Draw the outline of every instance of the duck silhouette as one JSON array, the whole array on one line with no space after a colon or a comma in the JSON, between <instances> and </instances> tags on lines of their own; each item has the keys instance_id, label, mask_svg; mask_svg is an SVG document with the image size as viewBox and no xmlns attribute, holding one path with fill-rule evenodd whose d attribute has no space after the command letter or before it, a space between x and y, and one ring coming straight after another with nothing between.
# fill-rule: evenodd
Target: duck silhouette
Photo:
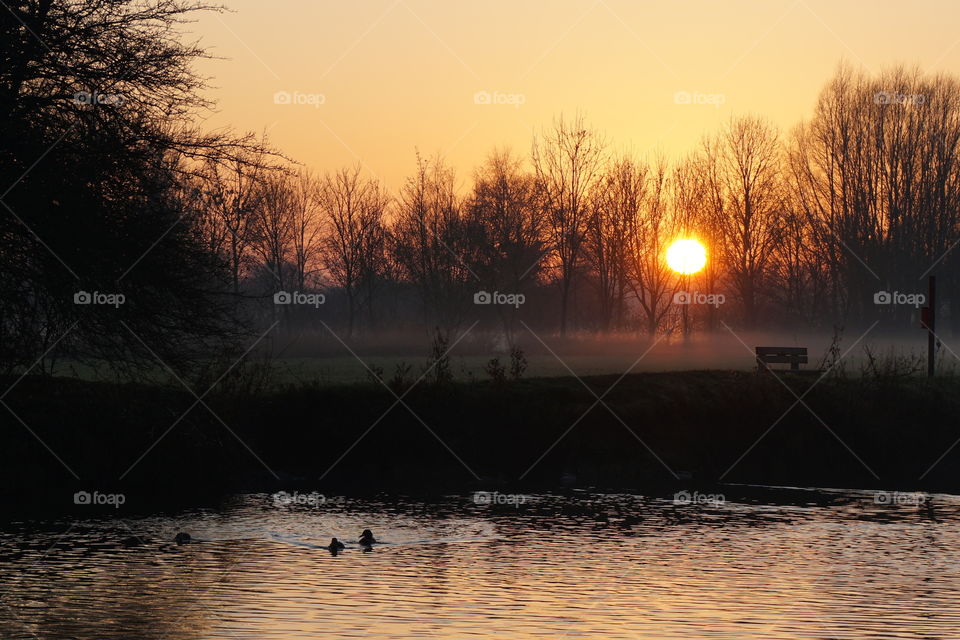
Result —
<instances>
[{"instance_id":1,"label":"duck silhouette","mask_svg":"<svg viewBox=\"0 0 960 640\"><path fill-rule=\"evenodd\" d=\"M121 545L125 547L137 547L142 546L146 544L146 540L138 536L134 535L128 537L121 540Z\"/></svg>"},{"instance_id":2,"label":"duck silhouette","mask_svg":"<svg viewBox=\"0 0 960 640\"><path fill-rule=\"evenodd\" d=\"M377 543L377 541L372 533L370 529L364 529L359 540L359 544L363 546L369 546Z\"/></svg>"},{"instance_id":3,"label":"duck silhouette","mask_svg":"<svg viewBox=\"0 0 960 640\"><path fill-rule=\"evenodd\" d=\"M188 544L192 541L191 535L185 532L180 532L175 536L174 540L177 545L181 545Z\"/></svg>"},{"instance_id":4,"label":"duck silhouette","mask_svg":"<svg viewBox=\"0 0 960 640\"><path fill-rule=\"evenodd\" d=\"M341 542L335 537L331 539L331 541L327 548L332 552L339 551L345 549L345 545Z\"/></svg>"}]
</instances>

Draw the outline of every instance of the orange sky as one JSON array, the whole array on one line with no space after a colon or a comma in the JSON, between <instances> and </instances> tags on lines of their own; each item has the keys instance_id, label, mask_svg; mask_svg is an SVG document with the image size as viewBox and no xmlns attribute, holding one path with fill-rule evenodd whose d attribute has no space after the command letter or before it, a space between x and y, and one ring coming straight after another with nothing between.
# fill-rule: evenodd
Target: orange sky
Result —
<instances>
[{"instance_id":1,"label":"orange sky","mask_svg":"<svg viewBox=\"0 0 960 640\"><path fill-rule=\"evenodd\" d=\"M533 130L547 124L556 113L581 110L596 127L604 131L617 149L680 155L693 148L704 132L712 131L732 114L759 113L786 128L809 114L819 90L842 59L871 71L898 62L960 73L960 4L955 1L859 2L840 0L691 1L567 0L494 0L481 3L456 0L229 0L233 13L203 16L191 29L213 53L228 59L201 62L201 71L212 77L219 109L206 123L211 128L229 124L240 130L269 131L270 140L286 154L320 171L358 162L395 190L413 167L415 147L428 156L440 151L457 169L464 185L476 165L494 145L507 145L526 156Z\"/></svg>"}]
</instances>

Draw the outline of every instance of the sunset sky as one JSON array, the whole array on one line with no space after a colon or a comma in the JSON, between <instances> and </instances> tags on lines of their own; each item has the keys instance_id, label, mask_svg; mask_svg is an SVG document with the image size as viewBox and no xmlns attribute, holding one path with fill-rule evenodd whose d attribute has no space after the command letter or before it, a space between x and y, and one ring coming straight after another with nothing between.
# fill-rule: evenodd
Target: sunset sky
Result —
<instances>
[{"instance_id":1,"label":"sunset sky","mask_svg":"<svg viewBox=\"0 0 960 640\"><path fill-rule=\"evenodd\" d=\"M319 172L358 162L395 190L412 169L416 147L427 156L440 152L457 170L464 185L472 169L494 146L507 145L524 156L529 153L531 134L559 114L579 110L621 150L680 156L733 114L758 113L786 128L810 114L819 90L842 59L872 72L900 61L930 71L960 71L960 5L948 0L905 3L823 0L634 2L615 0L493 1L489 2L385 0L355 2L230 0L231 13L205 16L190 29L220 60L204 61L200 70L211 77L219 109L205 125L268 132L274 146ZM276 103L276 92L289 93L292 104Z\"/></svg>"}]
</instances>

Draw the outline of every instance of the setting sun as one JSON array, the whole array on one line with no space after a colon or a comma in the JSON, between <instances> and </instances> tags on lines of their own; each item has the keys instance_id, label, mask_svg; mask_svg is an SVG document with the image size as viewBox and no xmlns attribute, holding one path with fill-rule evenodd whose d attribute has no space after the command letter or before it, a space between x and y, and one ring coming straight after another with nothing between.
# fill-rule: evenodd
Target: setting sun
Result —
<instances>
[{"instance_id":1,"label":"setting sun","mask_svg":"<svg viewBox=\"0 0 960 640\"><path fill-rule=\"evenodd\" d=\"M706 265L706 249L701 243L694 239L682 239L674 242L667 250L666 258L668 266L677 273L683 275L689 275L699 271Z\"/></svg>"}]
</instances>

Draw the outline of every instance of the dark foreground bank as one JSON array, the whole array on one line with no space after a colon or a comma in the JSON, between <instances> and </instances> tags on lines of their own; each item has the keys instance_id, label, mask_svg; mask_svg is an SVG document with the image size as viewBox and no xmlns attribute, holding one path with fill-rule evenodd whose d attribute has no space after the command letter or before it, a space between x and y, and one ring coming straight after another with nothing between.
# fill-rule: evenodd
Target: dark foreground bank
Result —
<instances>
[{"instance_id":1,"label":"dark foreground bank","mask_svg":"<svg viewBox=\"0 0 960 640\"><path fill-rule=\"evenodd\" d=\"M62 504L76 492L124 493L145 503L158 500L189 501L226 492L302 488L331 494L589 486L638 491L670 485L708 485L720 482L952 491L960 489L960 447L950 449L960 437L960 381L953 379L826 379L813 387L816 377L786 375L781 380L742 372L698 371L628 375L606 393L620 376L597 376L583 379L558 378L416 387L400 401L386 389L375 384L325 387L305 386L255 396L209 395L201 402L185 391L137 385L121 385L60 378L27 377L6 397L0 456L3 497L9 501Z\"/></svg>"}]
</instances>

